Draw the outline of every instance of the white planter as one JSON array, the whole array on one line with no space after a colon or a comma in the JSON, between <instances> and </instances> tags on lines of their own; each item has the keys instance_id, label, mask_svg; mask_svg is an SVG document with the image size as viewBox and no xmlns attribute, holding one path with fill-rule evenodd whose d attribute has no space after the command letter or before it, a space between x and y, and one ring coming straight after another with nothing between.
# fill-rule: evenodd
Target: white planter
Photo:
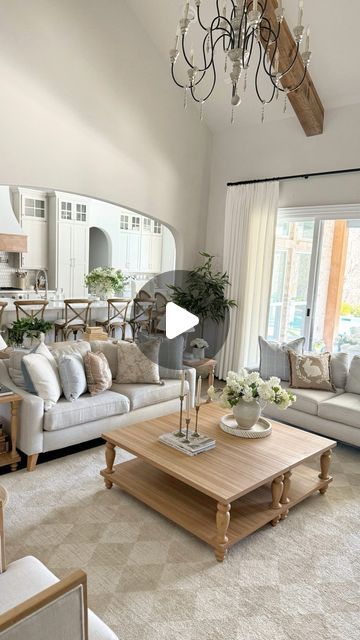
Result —
<instances>
[{"instance_id":1,"label":"white planter","mask_svg":"<svg viewBox=\"0 0 360 640\"><path fill-rule=\"evenodd\" d=\"M195 360L201 360L205 358L205 348L201 348L193 347L192 350L193 356Z\"/></svg>"},{"instance_id":2,"label":"white planter","mask_svg":"<svg viewBox=\"0 0 360 640\"><path fill-rule=\"evenodd\" d=\"M252 402L245 402L244 400L240 399L237 405L233 407L233 414L236 421L239 427L243 429L251 429L257 422L261 414L261 408L257 400L253 400Z\"/></svg>"}]
</instances>

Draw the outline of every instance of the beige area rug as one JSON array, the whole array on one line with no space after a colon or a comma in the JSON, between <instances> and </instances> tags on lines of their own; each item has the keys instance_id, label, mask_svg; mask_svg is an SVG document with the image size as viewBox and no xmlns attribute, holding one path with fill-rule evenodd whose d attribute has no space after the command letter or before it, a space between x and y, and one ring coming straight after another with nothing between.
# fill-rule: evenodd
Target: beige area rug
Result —
<instances>
[{"instance_id":1,"label":"beige area rug","mask_svg":"<svg viewBox=\"0 0 360 640\"><path fill-rule=\"evenodd\" d=\"M360 638L359 591L360 563L360 451L340 445L334 455L332 470L335 480L325 496L316 495L291 510L289 518L274 528L267 526L231 549L227 559L223 564L216 563L211 548L117 489L106 490L99 472L103 465L103 447L94 449L41 465L32 473L22 471L1 477L1 482L9 489L10 499L6 514L8 562L30 553L35 555L60 577L79 567L88 572L89 606L110 625L122 640L304 640L353 640Z\"/></svg>"}]
</instances>

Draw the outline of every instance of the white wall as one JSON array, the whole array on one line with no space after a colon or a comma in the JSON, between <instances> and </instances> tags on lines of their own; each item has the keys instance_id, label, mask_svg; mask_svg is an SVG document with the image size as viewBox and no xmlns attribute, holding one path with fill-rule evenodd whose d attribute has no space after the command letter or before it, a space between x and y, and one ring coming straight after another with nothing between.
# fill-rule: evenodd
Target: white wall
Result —
<instances>
[{"instance_id":1,"label":"white wall","mask_svg":"<svg viewBox=\"0 0 360 640\"><path fill-rule=\"evenodd\" d=\"M177 267L190 267L204 243L208 202L209 161L211 153L211 135L191 106L184 112L180 95L170 78L167 59L161 57L125 3L118 0L0 0L1 47L0 66L0 135L1 143L0 166L0 184L20 185L64 190L110 201L159 219L174 229L177 243Z\"/></svg>"},{"instance_id":2,"label":"white wall","mask_svg":"<svg viewBox=\"0 0 360 640\"><path fill-rule=\"evenodd\" d=\"M207 251L222 257L223 249L223 231L226 191L226 182L232 181L333 170L360 166L360 104L326 112L325 129L324 135L307 138L296 119L289 118L276 122L244 128L232 128L214 137L209 212L207 230ZM280 183L280 206L291 206L356 203L360 203L360 173L344 176L315 178L304 180L284 182Z\"/></svg>"}]
</instances>

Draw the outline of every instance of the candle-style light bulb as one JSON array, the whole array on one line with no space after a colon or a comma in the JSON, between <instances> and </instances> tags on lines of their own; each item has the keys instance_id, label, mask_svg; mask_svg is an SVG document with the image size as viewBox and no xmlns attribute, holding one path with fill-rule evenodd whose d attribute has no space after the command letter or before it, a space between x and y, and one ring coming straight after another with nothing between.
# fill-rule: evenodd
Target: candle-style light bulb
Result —
<instances>
[{"instance_id":1,"label":"candle-style light bulb","mask_svg":"<svg viewBox=\"0 0 360 640\"><path fill-rule=\"evenodd\" d=\"M300 26L302 25L303 13L304 2L303 0L299 0L299 8L298 21L298 25Z\"/></svg>"},{"instance_id":2,"label":"candle-style light bulb","mask_svg":"<svg viewBox=\"0 0 360 640\"><path fill-rule=\"evenodd\" d=\"M174 49L177 50L178 48L179 38L179 36L180 35L176 34L174 46Z\"/></svg>"},{"instance_id":3,"label":"candle-style light bulb","mask_svg":"<svg viewBox=\"0 0 360 640\"><path fill-rule=\"evenodd\" d=\"M184 7L184 18L186 21L188 17L189 7L189 0L186 0Z\"/></svg>"},{"instance_id":4,"label":"candle-style light bulb","mask_svg":"<svg viewBox=\"0 0 360 640\"><path fill-rule=\"evenodd\" d=\"M195 49L191 48L190 55L190 63L193 68L194 66L194 50Z\"/></svg>"},{"instance_id":5,"label":"candle-style light bulb","mask_svg":"<svg viewBox=\"0 0 360 640\"><path fill-rule=\"evenodd\" d=\"M257 11L257 0L253 0L253 11Z\"/></svg>"},{"instance_id":6,"label":"candle-style light bulb","mask_svg":"<svg viewBox=\"0 0 360 640\"><path fill-rule=\"evenodd\" d=\"M202 383L202 379L200 375L198 379L196 398L196 406L200 406L201 394Z\"/></svg>"},{"instance_id":7,"label":"candle-style light bulb","mask_svg":"<svg viewBox=\"0 0 360 640\"><path fill-rule=\"evenodd\" d=\"M275 73L277 74L279 70L279 51L277 48L275 55Z\"/></svg>"},{"instance_id":8,"label":"candle-style light bulb","mask_svg":"<svg viewBox=\"0 0 360 640\"><path fill-rule=\"evenodd\" d=\"M310 27L307 28L306 37L306 46L305 48L306 52L310 51Z\"/></svg>"}]
</instances>

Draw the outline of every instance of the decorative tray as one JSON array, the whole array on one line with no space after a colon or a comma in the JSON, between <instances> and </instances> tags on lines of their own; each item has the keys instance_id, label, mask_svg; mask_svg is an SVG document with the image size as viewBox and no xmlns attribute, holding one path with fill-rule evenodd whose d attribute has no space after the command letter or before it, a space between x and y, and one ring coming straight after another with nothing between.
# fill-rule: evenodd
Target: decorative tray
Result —
<instances>
[{"instance_id":1,"label":"decorative tray","mask_svg":"<svg viewBox=\"0 0 360 640\"><path fill-rule=\"evenodd\" d=\"M219 425L222 430L227 433L235 436L250 439L263 438L268 436L272 433L272 428L271 424L267 419L260 417L258 421L252 428L248 429L243 429L239 427L232 413L230 413L223 416L220 421Z\"/></svg>"}]
</instances>

